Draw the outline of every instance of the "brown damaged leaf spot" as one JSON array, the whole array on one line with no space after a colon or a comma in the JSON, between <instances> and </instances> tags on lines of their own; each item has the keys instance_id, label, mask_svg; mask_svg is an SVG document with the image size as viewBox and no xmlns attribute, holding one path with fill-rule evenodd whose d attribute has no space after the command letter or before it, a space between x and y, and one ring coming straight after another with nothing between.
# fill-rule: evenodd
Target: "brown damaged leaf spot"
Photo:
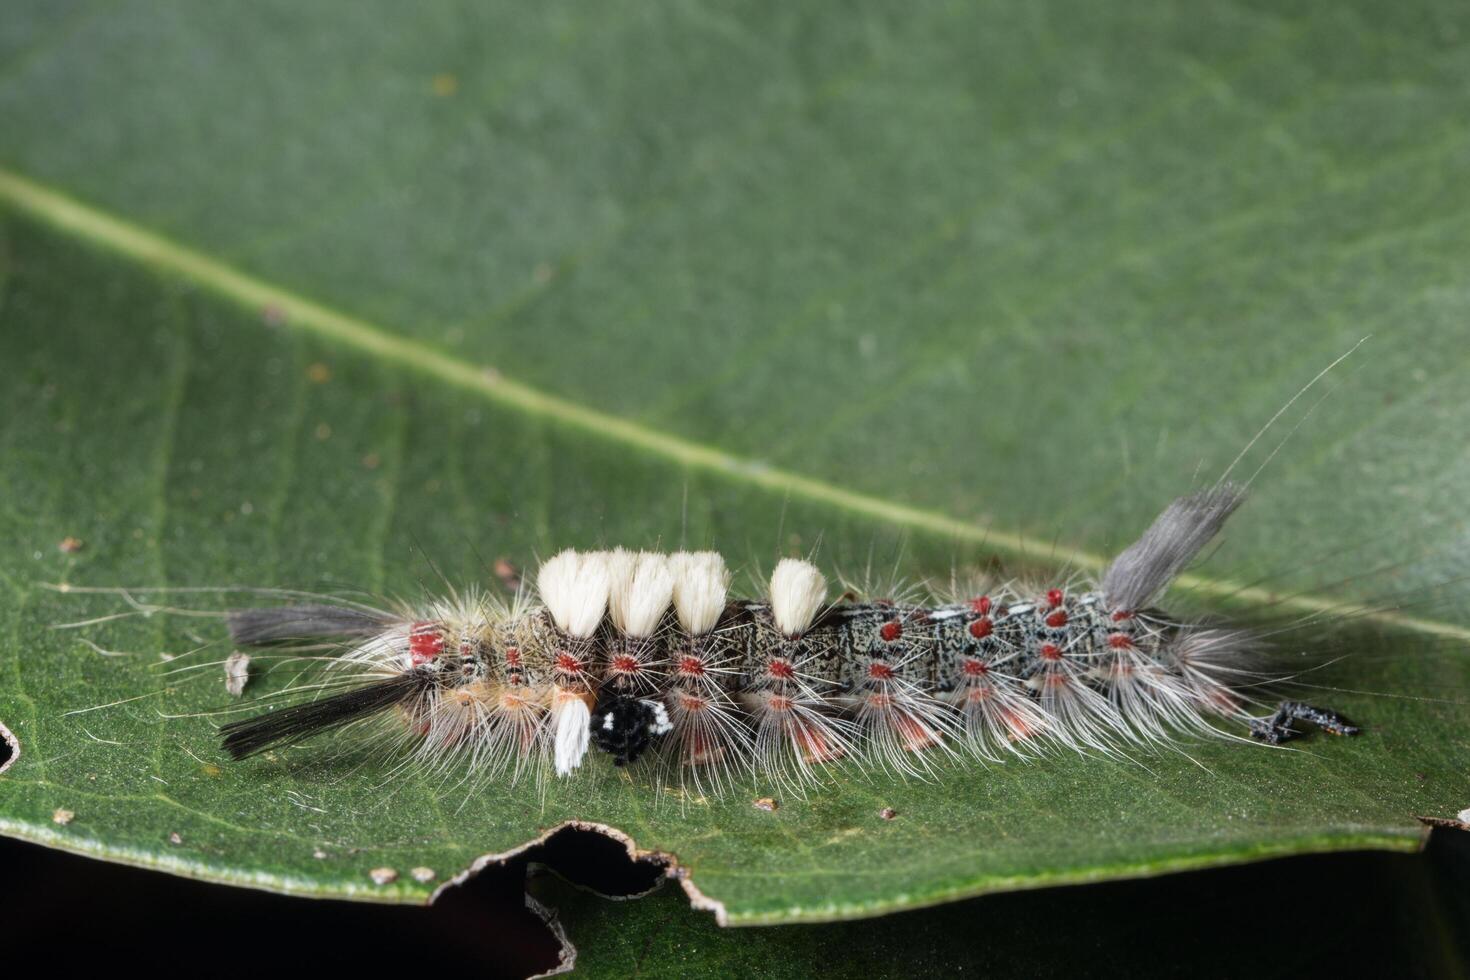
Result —
<instances>
[{"instance_id":1,"label":"brown damaged leaf spot","mask_svg":"<svg viewBox=\"0 0 1470 980\"><path fill-rule=\"evenodd\" d=\"M615 827L591 821L568 820L556 825L535 838L508 850L486 854L474 860L469 867L449 878L431 894L428 903L432 905L449 890L463 884L490 866L502 866L533 849L545 845L557 835L569 830L599 834L623 846L631 862L662 865L665 870L661 879L646 891L605 897L626 899L639 898L655 890L666 879L676 880L685 893L693 909L711 912L720 926L728 926L728 915L723 903L704 894L693 882L690 870L680 865L675 855L662 851L640 848L630 836ZM575 951L557 929L558 936L575 959Z\"/></svg>"},{"instance_id":2,"label":"brown damaged leaf spot","mask_svg":"<svg viewBox=\"0 0 1470 980\"><path fill-rule=\"evenodd\" d=\"M4 724L0 722L0 774L2 774L12 766L20 758L21 752L20 742Z\"/></svg>"}]
</instances>

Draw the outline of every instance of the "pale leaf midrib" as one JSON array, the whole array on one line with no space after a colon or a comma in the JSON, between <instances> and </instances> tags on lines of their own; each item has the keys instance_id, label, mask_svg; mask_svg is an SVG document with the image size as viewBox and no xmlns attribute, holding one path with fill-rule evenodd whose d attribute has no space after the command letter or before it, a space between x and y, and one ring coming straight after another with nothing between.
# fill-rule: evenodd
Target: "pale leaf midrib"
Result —
<instances>
[{"instance_id":1,"label":"pale leaf midrib","mask_svg":"<svg viewBox=\"0 0 1470 980\"><path fill-rule=\"evenodd\" d=\"M978 526L936 511L908 506L843 488L812 477L776 468L563 399L509 378L489 366L467 364L364 319L346 314L249 274L8 169L0 168L0 203L63 232L137 262L179 276L228 301L256 312L277 310L286 328L311 333L392 363L409 367L517 411L547 418L646 451L683 466L706 471L768 490L847 510L864 517L976 545L1011 556L1065 554L1070 566L1098 571L1108 558L1087 551L1058 549L1055 543L1016 533ZM1195 592L1247 603L1271 603L1275 609L1367 619L1426 634L1470 641L1470 629L1441 621L1411 617L1307 594L1278 598L1268 590L1213 577L1186 574L1178 584Z\"/></svg>"}]
</instances>

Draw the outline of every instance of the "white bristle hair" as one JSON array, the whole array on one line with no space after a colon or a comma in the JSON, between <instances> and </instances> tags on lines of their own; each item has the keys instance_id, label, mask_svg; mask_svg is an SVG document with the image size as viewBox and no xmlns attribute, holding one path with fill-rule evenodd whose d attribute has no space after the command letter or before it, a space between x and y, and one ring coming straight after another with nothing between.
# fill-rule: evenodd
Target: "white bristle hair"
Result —
<instances>
[{"instance_id":1,"label":"white bristle hair","mask_svg":"<svg viewBox=\"0 0 1470 980\"><path fill-rule=\"evenodd\" d=\"M604 553L582 553L567 548L540 566L537 581L538 591L556 626L572 637L589 638L596 630L607 608L610 590L608 562Z\"/></svg>"},{"instance_id":2,"label":"white bristle hair","mask_svg":"<svg viewBox=\"0 0 1470 980\"><path fill-rule=\"evenodd\" d=\"M633 575L638 553L622 546L611 550L596 553L604 563L608 572L610 589L608 606L609 616L617 627L620 612L613 612L625 605L627 591L631 588Z\"/></svg>"},{"instance_id":3,"label":"white bristle hair","mask_svg":"<svg viewBox=\"0 0 1470 980\"><path fill-rule=\"evenodd\" d=\"M826 601L827 585L824 576L816 566L804 560L785 558L778 563L770 578L770 602L773 618L779 630L787 636L799 636L810 626Z\"/></svg>"},{"instance_id":4,"label":"white bristle hair","mask_svg":"<svg viewBox=\"0 0 1470 980\"><path fill-rule=\"evenodd\" d=\"M575 693L558 690L554 695L551 709L554 747L553 754L555 770L558 776L566 776L579 767L589 748L591 713L584 699Z\"/></svg>"},{"instance_id":5,"label":"white bristle hair","mask_svg":"<svg viewBox=\"0 0 1470 980\"><path fill-rule=\"evenodd\" d=\"M682 628L692 636L701 636L709 633L716 624L726 605L730 575L723 558L718 552L705 551L701 552L679 552L670 556L669 563L673 576L673 601L677 617Z\"/></svg>"},{"instance_id":6,"label":"white bristle hair","mask_svg":"<svg viewBox=\"0 0 1470 980\"><path fill-rule=\"evenodd\" d=\"M673 599L675 580L666 555L650 552L631 552L621 549L612 553L610 564L613 570L610 612L614 626L625 635L637 638L646 638L654 633Z\"/></svg>"}]
</instances>

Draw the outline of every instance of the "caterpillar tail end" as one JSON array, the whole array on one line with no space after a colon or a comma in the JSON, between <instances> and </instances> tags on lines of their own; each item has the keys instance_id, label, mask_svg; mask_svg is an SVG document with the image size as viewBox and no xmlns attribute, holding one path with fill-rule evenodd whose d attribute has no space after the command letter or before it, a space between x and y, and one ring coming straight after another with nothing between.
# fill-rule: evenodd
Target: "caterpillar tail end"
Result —
<instances>
[{"instance_id":1,"label":"caterpillar tail end","mask_svg":"<svg viewBox=\"0 0 1470 980\"><path fill-rule=\"evenodd\" d=\"M1283 701L1272 715L1265 718L1253 720L1250 725L1250 736L1272 745L1280 745L1303 734L1291 726L1292 721L1306 721L1331 735L1354 736L1361 733L1361 729L1334 711L1294 701Z\"/></svg>"},{"instance_id":2,"label":"caterpillar tail end","mask_svg":"<svg viewBox=\"0 0 1470 980\"><path fill-rule=\"evenodd\" d=\"M414 699L421 694L429 682L428 678L416 672L409 672L370 685L317 700L280 709L225 725L219 730L223 748L234 760L241 760L273 748L298 743L323 732L338 729Z\"/></svg>"}]
</instances>

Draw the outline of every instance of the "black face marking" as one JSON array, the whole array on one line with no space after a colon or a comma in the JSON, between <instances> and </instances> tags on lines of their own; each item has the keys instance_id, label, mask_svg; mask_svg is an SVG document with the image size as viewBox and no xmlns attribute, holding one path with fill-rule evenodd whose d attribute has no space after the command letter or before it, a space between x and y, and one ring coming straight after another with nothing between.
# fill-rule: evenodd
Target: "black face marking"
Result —
<instances>
[{"instance_id":1,"label":"black face marking","mask_svg":"<svg viewBox=\"0 0 1470 980\"><path fill-rule=\"evenodd\" d=\"M591 716L590 733L594 744L601 750L614 756L614 764L620 766L635 762L659 738L667 731L667 716L661 714L661 706L652 701L629 697L604 689Z\"/></svg>"}]
</instances>

